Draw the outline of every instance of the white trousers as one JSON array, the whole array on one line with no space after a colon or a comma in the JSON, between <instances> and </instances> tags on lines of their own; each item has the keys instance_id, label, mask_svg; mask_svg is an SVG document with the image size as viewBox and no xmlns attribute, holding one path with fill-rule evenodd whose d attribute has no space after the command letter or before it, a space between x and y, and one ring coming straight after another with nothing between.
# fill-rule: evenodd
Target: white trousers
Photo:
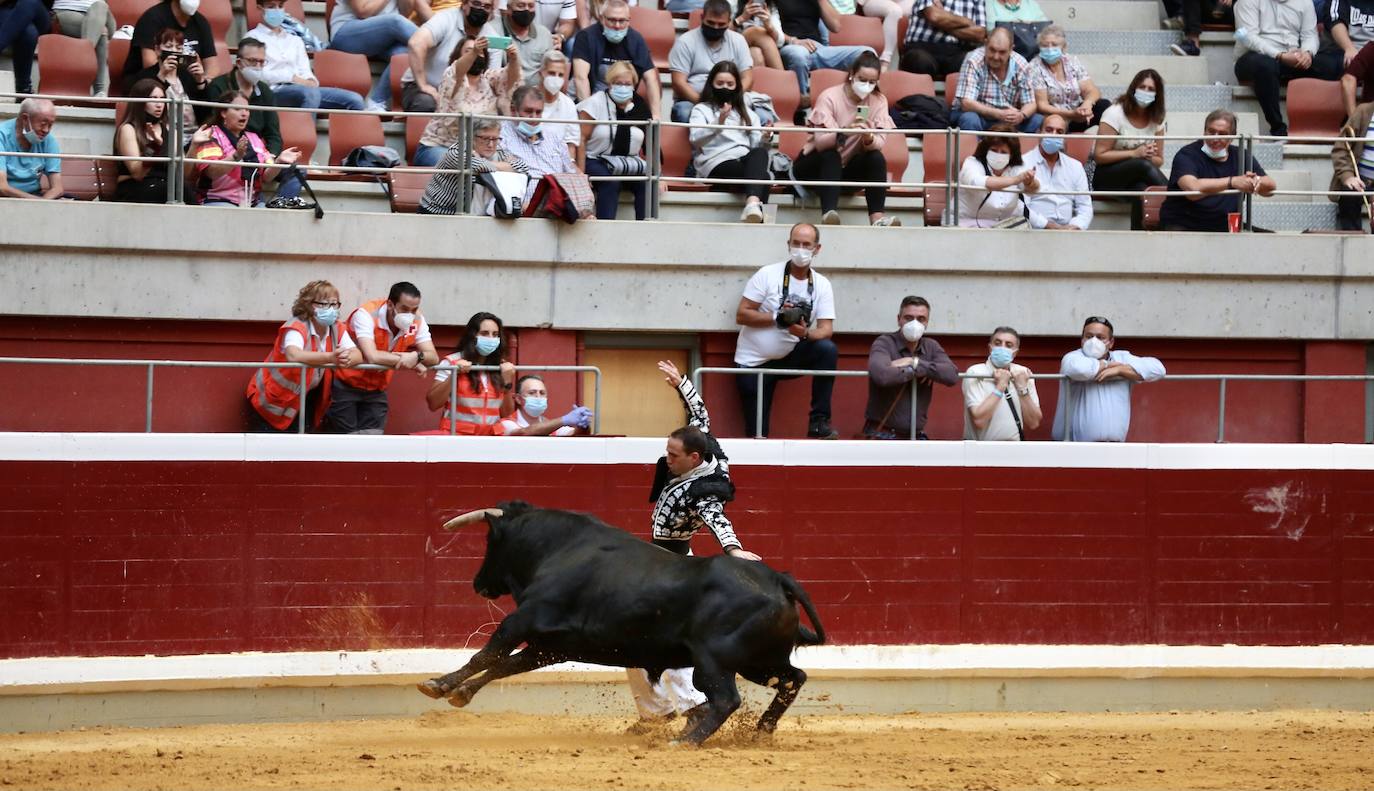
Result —
<instances>
[{"instance_id":1,"label":"white trousers","mask_svg":"<svg viewBox=\"0 0 1374 791\"><path fill-rule=\"evenodd\" d=\"M693 667L665 670L657 685L652 685L646 671L632 667L626 669L630 688L641 719L660 719L683 713L707 700L704 694L695 688L692 681Z\"/></svg>"}]
</instances>

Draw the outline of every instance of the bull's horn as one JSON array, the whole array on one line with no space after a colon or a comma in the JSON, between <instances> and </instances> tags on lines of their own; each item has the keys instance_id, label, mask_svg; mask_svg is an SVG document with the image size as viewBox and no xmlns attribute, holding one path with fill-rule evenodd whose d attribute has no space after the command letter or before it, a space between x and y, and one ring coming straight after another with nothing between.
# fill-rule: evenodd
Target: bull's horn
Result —
<instances>
[{"instance_id":1,"label":"bull's horn","mask_svg":"<svg viewBox=\"0 0 1374 791\"><path fill-rule=\"evenodd\" d=\"M481 521L493 517L501 517L504 513L502 509L492 508L486 508L465 513L448 521L443 524L443 529L452 531L462 526L472 522Z\"/></svg>"}]
</instances>

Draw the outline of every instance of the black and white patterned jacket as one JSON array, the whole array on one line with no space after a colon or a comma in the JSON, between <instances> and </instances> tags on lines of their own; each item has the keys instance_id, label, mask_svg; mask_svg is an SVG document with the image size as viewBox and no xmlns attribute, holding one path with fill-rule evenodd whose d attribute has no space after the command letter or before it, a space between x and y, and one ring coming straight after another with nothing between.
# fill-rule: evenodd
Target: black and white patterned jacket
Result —
<instances>
[{"instance_id":1,"label":"black and white patterned jacket","mask_svg":"<svg viewBox=\"0 0 1374 791\"><path fill-rule=\"evenodd\" d=\"M718 442L709 432L710 420L702 398L690 381L684 378L677 389L689 413L689 424L706 433L708 449L701 465L685 475L671 478L665 456L658 461L653 488L649 498L655 502L651 520L653 543L680 554L687 554L692 536L703 527L710 528L725 551L742 547L724 510L725 503L734 499L735 487L729 476L729 463Z\"/></svg>"}]
</instances>

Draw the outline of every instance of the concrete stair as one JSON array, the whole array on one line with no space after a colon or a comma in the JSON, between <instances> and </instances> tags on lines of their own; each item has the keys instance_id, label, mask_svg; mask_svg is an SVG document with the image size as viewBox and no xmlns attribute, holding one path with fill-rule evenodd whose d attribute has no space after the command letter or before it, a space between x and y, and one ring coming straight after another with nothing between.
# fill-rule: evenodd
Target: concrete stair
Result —
<instances>
[{"instance_id":1,"label":"concrete stair","mask_svg":"<svg viewBox=\"0 0 1374 791\"><path fill-rule=\"evenodd\" d=\"M1126 31L1159 30L1160 15L1152 3L1140 2L1125 2L1121 0L1041 0L1040 5L1048 17L1069 31L1091 30Z\"/></svg>"},{"instance_id":2,"label":"concrete stair","mask_svg":"<svg viewBox=\"0 0 1374 791\"><path fill-rule=\"evenodd\" d=\"M1169 55L1142 56L1136 55L1091 54L1078 54L1088 72L1097 84L1117 84L1128 83L1141 69L1152 68L1158 71L1165 81L1166 90L1173 85L1205 85L1209 83L1207 62L1201 58L1186 58Z\"/></svg>"}]
</instances>

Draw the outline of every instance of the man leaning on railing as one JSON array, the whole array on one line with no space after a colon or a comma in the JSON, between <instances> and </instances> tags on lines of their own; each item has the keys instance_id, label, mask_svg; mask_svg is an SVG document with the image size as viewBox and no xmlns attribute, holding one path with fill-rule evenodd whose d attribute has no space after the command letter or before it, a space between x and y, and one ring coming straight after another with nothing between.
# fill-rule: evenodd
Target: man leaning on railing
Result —
<instances>
[{"instance_id":1,"label":"man leaning on railing","mask_svg":"<svg viewBox=\"0 0 1374 791\"><path fill-rule=\"evenodd\" d=\"M1165 368L1157 358L1136 356L1126 351L1114 348L1114 327L1106 317L1092 316L1084 321L1080 348L1063 355L1060 373L1068 379L1061 384L1053 431L1053 439L1094 442L1125 442L1129 430L1131 403L1131 391L1136 383L1160 381L1165 375Z\"/></svg>"},{"instance_id":2,"label":"man leaning on railing","mask_svg":"<svg viewBox=\"0 0 1374 791\"><path fill-rule=\"evenodd\" d=\"M958 382L958 370L937 340L924 335L930 316L930 304L921 296L906 296L901 303L897 320L898 330L880 336L872 342L868 362L868 395L863 433L868 439L907 439L913 437L911 403L912 381L916 380L917 409L914 438L925 439L924 429L933 393L933 382L951 387Z\"/></svg>"}]
</instances>

